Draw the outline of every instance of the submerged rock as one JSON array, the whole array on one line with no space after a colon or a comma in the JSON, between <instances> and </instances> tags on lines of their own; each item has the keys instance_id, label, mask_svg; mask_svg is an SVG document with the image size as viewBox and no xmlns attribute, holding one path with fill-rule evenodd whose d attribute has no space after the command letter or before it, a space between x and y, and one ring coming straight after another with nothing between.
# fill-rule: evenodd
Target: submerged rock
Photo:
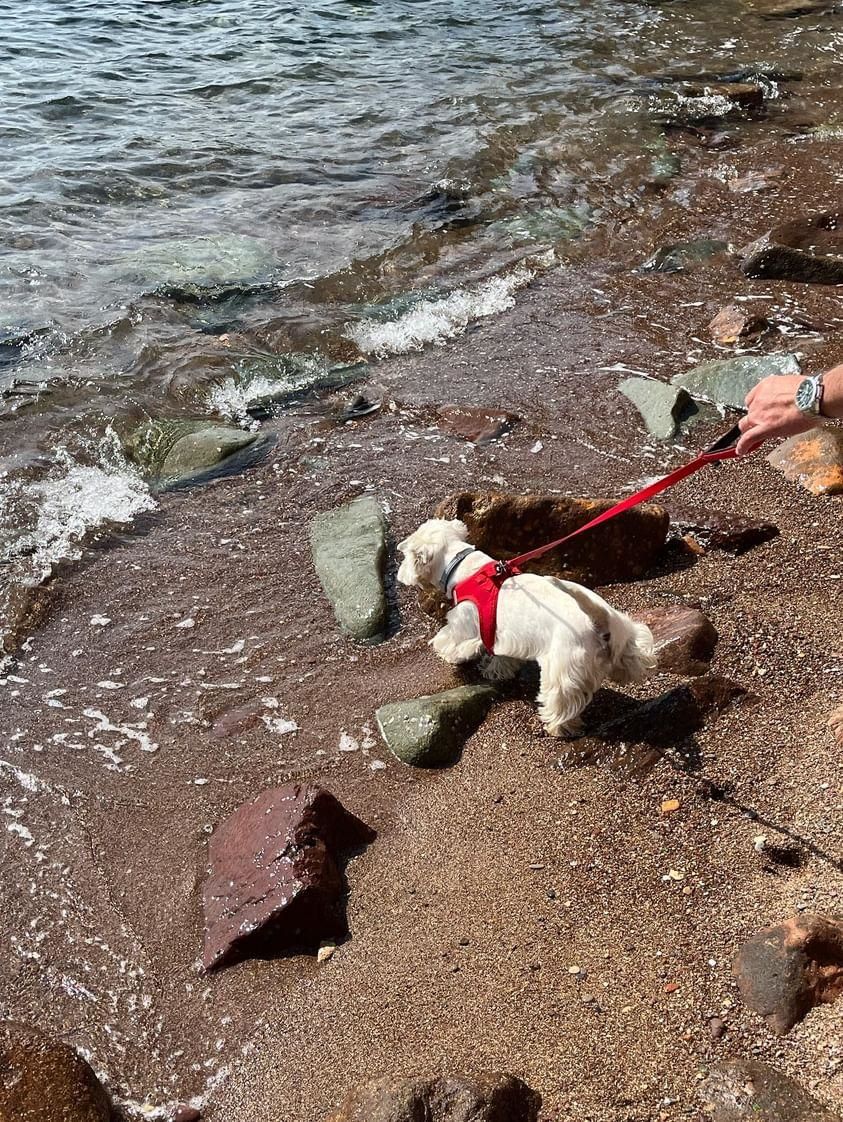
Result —
<instances>
[{"instance_id":1,"label":"submerged rock","mask_svg":"<svg viewBox=\"0 0 843 1122\"><path fill-rule=\"evenodd\" d=\"M327 1122L537 1122L542 1101L540 1095L512 1074L480 1074L475 1076L458 1075L411 1079L384 1078L351 1092L340 1109Z\"/></svg>"},{"instance_id":2,"label":"submerged rock","mask_svg":"<svg viewBox=\"0 0 843 1122\"><path fill-rule=\"evenodd\" d=\"M257 444L259 434L203 420L159 420L145 422L124 440L123 447L127 458L137 465L150 480L165 486L199 479L236 454Z\"/></svg>"},{"instance_id":3,"label":"submerged rock","mask_svg":"<svg viewBox=\"0 0 843 1122\"><path fill-rule=\"evenodd\" d=\"M682 675L697 676L708 672L718 639L718 633L709 619L698 610L681 606L657 607L634 613L634 618L646 624L650 629L656 644L659 669Z\"/></svg>"},{"instance_id":4,"label":"submerged rock","mask_svg":"<svg viewBox=\"0 0 843 1122\"><path fill-rule=\"evenodd\" d=\"M752 13L767 19L788 19L830 10L834 8L834 0L744 0L744 6Z\"/></svg>"},{"instance_id":5,"label":"submerged rock","mask_svg":"<svg viewBox=\"0 0 843 1122\"><path fill-rule=\"evenodd\" d=\"M640 413L648 432L657 439L664 441L673 439L678 433L683 422L698 411L689 394L683 389L651 379L636 377L630 377L618 385L618 391L628 398Z\"/></svg>"},{"instance_id":6,"label":"submerged rock","mask_svg":"<svg viewBox=\"0 0 843 1122\"><path fill-rule=\"evenodd\" d=\"M840 1116L828 1109L798 1083L769 1065L760 1061L736 1059L713 1064L701 1089L704 1108L715 1122L841 1122Z\"/></svg>"},{"instance_id":7,"label":"submerged rock","mask_svg":"<svg viewBox=\"0 0 843 1122\"><path fill-rule=\"evenodd\" d=\"M381 640L384 636L387 620L387 608L383 577L386 542L386 525L381 507L374 498L364 497L334 510L318 515L311 524L310 536L315 568L338 621L345 632L358 641Z\"/></svg>"},{"instance_id":8,"label":"submerged rock","mask_svg":"<svg viewBox=\"0 0 843 1122\"><path fill-rule=\"evenodd\" d=\"M771 354L773 355L743 356L709 362L672 377L672 385L684 388L694 397L733 409L744 409L746 395L762 379L771 375L792 375L800 373L800 363L794 354Z\"/></svg>"},{"instance_id":9,"label":"submerged rock","mask_svg":"<svg viewBox=\"0 0 843 1122\"><path fill-rule=\"evenodd\" d=\"M376 718L382 737L392 753L404 763L418 767L440 767L454 763L465 742L479 727L496 697L496 690L490 685L467 685L437 694L385 705L376 711Z\"/></svg>"},{"instance_id":10,"label":"submerged rock","mask_svg":"<svg viewBox=\"0 0 843 1122\"><path fill-rule=\"evenodd\" d=\"M720 550L739 555L756 546L778 537L780 530L772 522L748 518L740 515L699 507L671 505L669 509L671 533L677 537L689 538L704 550L709 549Z\"/></svg>"},{"instance_id":11,"label":"submerged rock","mask_svg":"<svg viewBox=\"0 0 843 1122\"><path fill-rule=\"evenodd\" d=\"M511 430L520 419L516 414L503 410L492 410L462 405L448 405L440 408L437 412L439 427L452 434L476 444L484 444L498 439Z\"/></svg>"},{"instance_id":12,"label":"submerged rock","mask_svg":"<svg viewBox=\"0 0 843 1122\"><path fill-rule=\"evenodd\" d=\"M340 939L348 933L343 906L345 886L340 867L341 856L374 840L375 832L348 811L323 787L294 783L268 790L236 810L214 833L209 844L209 873L202 890L205 924L203 964L207 971L250 957L276 956L296 949L315 954L325 938Z\"/></svg>"},{"instance_id":13,"label":"submerged rock","mask_svg":"<svg viewBox=\"0 0 843 1122\"><path fill-rule=\"evenodd\" d=\"M251 283L266 278L277 265L275 258L261 242L246 236L218 234L211 236L163 240L131 253L118 262L118 270L123 276L137 280L146 291L159 291L177 296L195 297L217 290Z\"/></svg>"},{"instance_id":14,"label":"submerged rock","mask_svg":"<svg viewBox=\"0 0 843 1122\"><path fill-rule=\"evenodd\" d=\"M721 345L731 345L741 342L748 342L758 338L771 328L769 321L762 316L755 315L734 304L721 309L709 324L709 331L714 341Z\"/></svg>"},{"instance_id":15,"label":"submerged rock","mask_svg":"<svg viewBox=\"0 0 843 1122\"><path fill-rule=\"evenodd\" d=\"M817 1005L832 1003L843 994L843 919L816 915L802 915L762 931L742 946L735 961L734 970L741 996L748 1006L763 1017L772 1031L784 1036Z\"/></svg>"},{"instance_id":16,"label":"submerged rock","mask_svg":"<svg viewBox=\"0 0 843 1122\"><path fill-rule=\"evenodd\" d=\"M675 273L683 271L689 267L708 260L729 250L728 243L709 239L700 239L695 241L675 243L660 248L639 267L641 272Z\"/></svg>"},{"instance_id":17,"label":"submerged rock","mask_svg":"<svg viewBox=\"0 0 843 1122\"><path fill-rule=\"evenodd\" d=\"M444 500L436 509L436 517L463 519L468 529L468 542L498 559L507 559L570 533L614 505L613 501L534 495L519 496L494 491L457 493ZM625 512L526 566L529 571L569 577L585 583L602 584L638 579L654 564L665 543L669 519L662 507L646 504Z\"/></svg>"},{"instance_id":18,"label":"submerged rock","mask_svg":"<svg viewBox=\"0 0 843 1122\"><path fill-rule=\"evenodd\" d=\"M0 1025L0 1122L110 1122L111 1110L107 1095L91 1068L74 1049L34 1028L10 1021L2 1021Z\"/></svg>"},{"instance_id":19,"label":"submerged rock","mask_svg":"<svg viewBox=\"0 0 843 1122\"><path fill-rule=\"evenodd\" d=\"M813 495L830 495L843 493L843 433L840 429L822 426L805 433L789 438L773 450L767 457L769 463L784 474L786 478L799 484Z\"/></svg>"},{"instance_id":20,"label":"submerged rock","mask_svg":"<svg viewBox=\"0 0 843 1122\"><path fill-rule=\"evenodd\" d=\"M843 216L836 212L826 212L807 219L796 220L774 228L741 251L743 272L751 278L774 279L797 282L835 285L843 283Z\"/></svg>"}]
</instances>

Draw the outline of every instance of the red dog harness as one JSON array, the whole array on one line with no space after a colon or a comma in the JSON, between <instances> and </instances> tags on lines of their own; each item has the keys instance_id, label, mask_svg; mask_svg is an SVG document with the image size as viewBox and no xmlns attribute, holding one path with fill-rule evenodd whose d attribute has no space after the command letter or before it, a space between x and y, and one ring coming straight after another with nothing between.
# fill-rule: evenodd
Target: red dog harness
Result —
<instances>
[{"instance_id":1,"label":"red dog harness","mask_svg":"<svg viewBox=\"0 0 843 1122\"><path fill-rule=\"evenodd\" d=\"M474 603L478 611L481 640L488 654L494 654L497 608L500 589L506 580L521 573L522 565L565 543L569 540L664 491L709 464L736 457L735 445L741 434L736 426L693 460L630 496L562 538L506 561L491 561L467 578L456 583L451 592L455 605L467 601ZM469 546L451 562L444 575L443 582L447 595L449 578L467 556L476 550Z\"/></svg>"},{"instance_id":2,"label":"red dog harness","mask_svg":"<svg viewBox=\"0 0 843 1122\"><path fill-rule=\"evenodd\" d=\"M496 621L498 600L501 587L505 580L520 573L520 569L510 563L505 565L500 562L492 561L472 575L456 584L452 593L455 605L467 601L474 603L478 611L481 640L488 654L493 654L496 634Z\"/></svg>"}]
</instances>

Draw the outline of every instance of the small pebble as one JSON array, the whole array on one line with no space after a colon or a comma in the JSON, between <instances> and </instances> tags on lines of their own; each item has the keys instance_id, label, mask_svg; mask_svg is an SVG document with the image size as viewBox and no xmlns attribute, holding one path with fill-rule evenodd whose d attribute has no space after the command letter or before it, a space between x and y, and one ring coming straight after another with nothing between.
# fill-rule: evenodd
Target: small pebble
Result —
<instances>
[{"instance_id":1,"label":"small pebble","mask_svg":"<svg viewBox=\"0 0 843 1122\"><path fill-rule=\"evenodd\" d=\"M337 948L335 943L323 943L319 948L317 954L317 961L320 963L326 962L332 958Z\"/></svg>"},{"instance_id":2,"label":"small pebble","mask_svg":"<svg viewBox=\"0 0 843 1122\"><path fill-rule=\"evenodd\" d=\"M664 986L664 992L667 994L671 994L675 992L680 988L678 983L669 983Z\"/></svg>"},{"instance_id":3,"label":"small pebble","mask_svg":"<svg viewBox=\"0 0 843 1122\"><path fill-rule=\"evenodd\" d=\"M573 965L568 968L569 974L576 976L581 974L582 972L581 968L577 965Z\"/></svg>"},{"instance_id":4,"label":"small pebble","mask_svg":"<svg viewBox=\"0 0 843 1122\"><path fill-rule=\"evenodd\" d=\"M672 798L664 800L661 804L661 813L666 815L674 813L681 808L681 803L679 799Z\"/></svg>"},{"instance_id":5,"label":"small pebble","mask_svg":"<svg viewBox=\"0 0 843 1122\"><path fill-rule=\"evenodd\" d=\"M713 1040L719 1040L724 1036L726 1029L724 1021L716 1016L709 1019L709 1028L711 1036Z\"/></svg>"}]
</instances>

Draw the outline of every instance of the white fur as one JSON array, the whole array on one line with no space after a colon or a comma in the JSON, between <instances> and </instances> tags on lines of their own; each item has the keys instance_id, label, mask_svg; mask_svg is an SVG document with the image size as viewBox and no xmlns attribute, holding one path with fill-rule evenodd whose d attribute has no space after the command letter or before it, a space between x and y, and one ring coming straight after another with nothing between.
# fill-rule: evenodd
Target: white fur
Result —
<instances>
[{"instance_id":1,"label":"white fur","mask_svg":"<svg viewBox=\"0 0 843 1122\"><path fill-rule=\"evenodd\" d=\"M482 672L488 679L501 680L515 676L522 661L537 661L540 670L539 715L548 734L575 736L582 732L581 714L606 677L621 684L643 681L656 665L653 636L648 628L613 608L597 594L575 583L532 574L522 574L504 582L499 594L494 655ZM438 587L448 563L467 547L467 529L462 521L434 519L426 522L397 547L405 556L398 570L398 580L407 586ZM430 642L443 661L453 664L468 662L484 654L476 605L465 601L449 611L446 624ZM478 550L466 557L457 569L457 580L465 579L493 559Z\"/></svg>"}]
</instances>

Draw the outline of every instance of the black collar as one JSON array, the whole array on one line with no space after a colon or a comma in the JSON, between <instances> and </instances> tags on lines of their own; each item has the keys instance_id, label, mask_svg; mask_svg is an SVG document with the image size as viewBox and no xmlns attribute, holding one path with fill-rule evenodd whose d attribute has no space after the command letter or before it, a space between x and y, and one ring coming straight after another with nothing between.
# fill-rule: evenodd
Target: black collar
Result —
<instances>
[{"instance_id":1,"label":"black collar","mask_svg":"<svg viewBox=\"0 0 843 1122\"><path fill-rule=\"evenodd\" d=\"M459 566L470 554L476 551L474 546L469 546L456 555L448 564L445 568L440 583L441 587L446 596L450 596L450 591L449 587L451 579Z\"/></svg>"}]
</instances>

